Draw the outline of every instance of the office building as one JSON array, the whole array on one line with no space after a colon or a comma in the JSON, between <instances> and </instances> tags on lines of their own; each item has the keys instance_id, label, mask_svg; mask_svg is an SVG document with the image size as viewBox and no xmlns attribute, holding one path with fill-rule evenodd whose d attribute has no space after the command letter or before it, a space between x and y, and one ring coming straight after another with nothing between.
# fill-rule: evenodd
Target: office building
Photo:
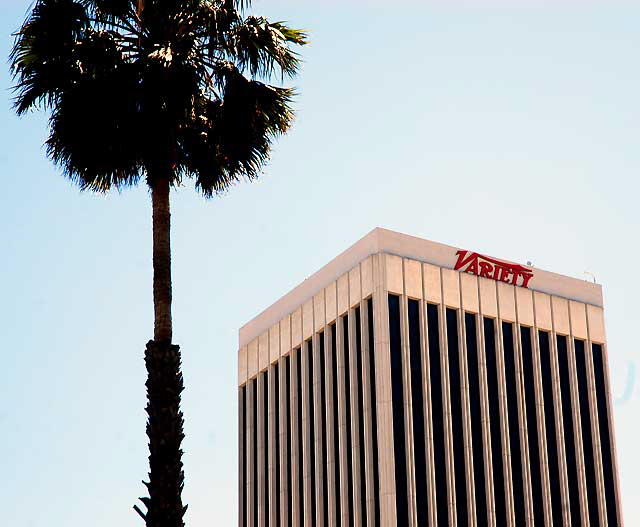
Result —
<instances>
[{"instance_id":1,"label":"office building","mask_svg":"<svg viewBox=\"0 0 640 527\"><path fill-rule=\"evenodd\" d=\"M588 282L377 228L240 329L239 366L239 523L240 527L356 526L387 527L521 527L540 526L621 527L622 523L601 286Z\"/></svg>"}]
</instances>

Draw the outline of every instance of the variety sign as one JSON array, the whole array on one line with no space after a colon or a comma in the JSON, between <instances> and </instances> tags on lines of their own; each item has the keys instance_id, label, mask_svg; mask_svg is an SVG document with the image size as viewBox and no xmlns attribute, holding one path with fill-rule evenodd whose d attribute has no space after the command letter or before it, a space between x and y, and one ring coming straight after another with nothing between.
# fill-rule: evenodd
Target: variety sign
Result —
<instances>
[{"instance_id":1,"label":"variety sign","mask_svg":"<svg viewBox=\"0 0 640 527\"><path fill-rule=\"evenodd\" d=\"M474 252L460 250L456 252L458 258L454 269L481 277L503 282L527 288L530 281L534 275L532 270L519 265L500 261L484 256Z\"/></svg>"}]
</instances>

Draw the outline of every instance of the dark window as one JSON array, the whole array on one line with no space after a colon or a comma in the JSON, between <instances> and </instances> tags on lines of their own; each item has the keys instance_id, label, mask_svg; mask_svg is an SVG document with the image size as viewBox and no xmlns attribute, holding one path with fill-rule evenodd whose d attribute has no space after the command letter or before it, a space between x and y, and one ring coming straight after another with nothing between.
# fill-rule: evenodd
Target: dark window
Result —
<instances>
[{"instance_id":1,"label":"dark window","mask_svg":"<svg viewBox=\"0 0 640 527\"><path fill-rule=\"evenodd\" d=\"M240 525L244 527L247 525L246 511L247 507L247 493L245 477L245 471L247 466L246 457L246 446L245 439L247 422L246 415L246 386L242 386L239 391L239 412L240 416L239 423L239 458L240 462L239 471L239 490L240 500L239 507Z\"/></svg>"},{"instance_id":2,"label":"dark window","mask_svg":"<svg viewBox=\"0 0 640 527\"><path fill-rule=\"evenodd\" d=\"M275 441L274 451L275 463L274 469L275 487L275 492L274 501L275 507L276 525L280 527L281 521L281 511L280 500L281 496L280 451L281 446L280 435L280 393L279 366L276 362L272 367L272 372L274 387L274 425L275 431L274 435Z\"/></svg>"},{"instance_id":3,"label":"dark window","mask_svg":"<svg viewBox=\"0 0 640 527\"><path fill-rule=\"evenodd\" d=\"M434 459L436 498L437 525L443 527L448 525L448 509L445 435L442 376L440 347L439 310L437 305L427 304L427 313L428 346L430 375L434 445Z\"/></svg>"},{"instance_id":4,"label":"dark window","mask_svg":"<svg viewBox=\"0 0 640 527\"><path fill-rule=\"evenodd\" d=\"M321 472L323 493L323 522L326 527L329 521L328 498L328 490L327 469L328 457L327 440L326 405L326 383L325 360L324 332L319 332L319 359L320 395L320 402L319 411L320 411L322 442L322 468Z\"/></svg>"},{"instance_id":5,"label":"dark window","mask_svg":"<svg viewBox=\"0 0 640 527\"><path fill-rule=\"evenodd\" d=\"M302 349L300 348L296 352L297 378L297 426L298 434L297 454L298 452L297 461L298 490L299 502L299 526L304 525L304 507L305 503L304 494L303 463L303 431L302 410L303 406L302 389Z\"/></svg>"},{"instance_id":6,"label":"dark window","mask_svg":"<svg viewBox=\"0 0 640 527\"><path fill-rule=\"evenodd\" d=\"M470 407L472 439L473 447L472 451L476 502L477 527L486 527L488 523L488 515L485 484L484 449L482 426L481 394L480 383L476 315L465 313L465 332L469 378L469 385Z\"/></svg>"},{"instance_id":7,"label":"dark window","mask_svg":"<svg viewBox=\"0 0 640 527\"><path fill-rule=\"evenodd\" d=\"M258 451L257 447L258 441L258 433L257 418L259 410L258 403L258 388L257 377L251 381L252 383L252 434L253 466L253 523L254 527L258 527L258 494L259 490L258 479Z\"/></svg>"},{"instance_id":8,"label":"dark window","mask_svg":"<svg viewBox=\"0 0 640 527\"><path fill-rule=\"evenodd\" d=\"M314 354L312 342L310 339L307 343L307 351L308 377L307 381L309 417L309 458L310 488L311 510L311 521L312 525L316 525L316 463L315 446L316 442L315 425L314 374Z\"/></svg>"},{"instance_id":9,"label":"dark window","mask_svg":"<svg viewBox=\"0 0 640 527\"><path fill-rule=\"evenodd\" d=\"M367 525L367 517L366 498L367 490L365 456L365 428L364 423L363 400L364 371L362 357L362 339L361 316L361 311L360 307L356 307L355 312L355 327L356 347L353 366L355 373L354 377L357 387L358 428L359 452L360 478L361 483L360 487L361 525Z\"/></svg>"},{"instance_id":10,"label":"dark window","mask_svg":"<svg viewBox=\"0 0 640 527\"><path fill-rule=\"evenodd\" d=\"M264 501L265 527L269 527L269 512L270 498L269 491L270 487L269 482L269 454L269 436L268 432L269 426L268 396L269 390L269 376L266 371L261 375L262 397L262 417L263 453L263 466L265 478L264 491Z\"/></svg>"},{"instance_id":11,"label":"dark window","mask_svg":"<svg viewBox=\"0 0 640 527\"><path fill-rule=\"evenodd\" d=\"M583 340L574 340L576 360L576 367L582 429L582 438L584 453L587 498L589 519L591 526L597 526L599 522L598 500L594 453L591 423L591 414L589 400L589 392L585 344Z\"/></svg>"},{"instance_id":12,"label":"dark window","mask_svg":"<svg viewBox=\"0 0 640 527\"><path fill-rule=\"evenodd\" d=\"M451 401L454 472L456 495L457 527L464 527L468 525L467 499L466 492L466 482L464 432L464 422L461 393L462 388L458 336L458 315L455 309L446 309L447 339Z\"/></svg>"},{"instance_id":13,"label":"dark window","mask_svg":"<svg viewBox=\"0 0 640 527\"><path fill-rule=\"evenodd\" d=\"M400 298L395 295L389 295L388 299L389 307L390 349L391 383L393 434L395 468L396 500L397 526L405 526L409 524L408 513L407 477L406 465L403 388L403 379L400 306Z\"/></svg>"},{"instance_id":14,"label":"dark window","mask_svg":"<svg viewBox=\"0 0 640 527\"><path fill-rule=\"evenodd\" d=\"M558 360L563 418L565 450L567 462L568 480L571 521L571 525L581 525L581 520L580 503L579 499L578 482L579 481L575 446L572 403L571 398L571 386L569 364L567 336L557 335Z\"/></svg>"},{"instance_id":15,"label":"dark window","mask_svg":"<svg viewBox=\"0 0 640 527\"><path fill-rule=\"evenodd\" d=\"M340 381L337 360L338 355L336 346L337 342L336 329L336 324L331 324L330 329L331 348L330 351L333 385L332 386L333 412L333 439L334 457L335 479L335 501L336 527L341 527L342 516L341 513L341 484L339 436L339 414L338 391Z\"/></svg>"},{"instance_id":16,"label":"dark window","mask_svg":"<svg viewBox=\"0 0 640 527\"><path fill-rule=\"evenodd\" d=\"M377 409L376 386L375 364L374 341L374 331L373 302L370 297L367 301L368 326L369 374L371 398L372 440L373 450L372 454L373 460L373 466L374 486L373 493L374 497L375 515L372 522L372 527L377 527L380 523L379 484L378 443L377 432L378 428L377 423Z\"/></svg>"},{"instance_id":17,"label":"dark window","mask_svg":"<svg viewBox=\"0 0 640 527\"><path fill-rule=\"evenodd\" d=\"M345 375L345 398L346 428L347 485L347 493L348 499L347 503L348 509L349 525L354 525L353 482L352 434L351 421L351 388L350 365L349 324L349 316L347 314L342 317L343 343L344 369Z\"/></svg>"},{"instance_id":18,"label":"dark window","mask_svg":"<svg viewBox=\"0 0 640 527\"><path fill-rule=\"evenodd\" d=\"M513 324L504 322L502 324L503 333L504 357L506 380L507 404L510 445L511 463L513 483L515 522L517 526L525 525L526 512L525 507L524 489L520 439L517 392L518 383L516 350L514 344Z\"/></svg>"},{"instance_id":19,"label":"dark window","mask_svg":"<svg viewBox=\"0 0 640 527\"><path fill-rule=\"evenodd\" d=\"M291 472L292 469L290 461L292 452L291 447L292 443L291 424L291 395L290 391L291 387L291 378L290 355L285 357L285 380L284 393L289 395L287 398L288 404L283 407L286 413L284 421L286 428L286 460L285 464L286 470L287 492L287 504L288 508L287 513L288 521L287 525L292 527L293 509L293 494Z\"/></svg>"},{"instance_id":20,"label":"dark window","mask_svg":"<svg viewBox=\"0 0 640 527\"><path fill-rule=\"evenodd\" d=\"M533 350L531 328L527 327L520 327L521 336L523 369L524 389L526 412L527 434L529 445L529 453L534 520L536 525L544 525L544 510L542 480L537 422L535 385L536 379L533 361Z\"/></svg>"},{"instance_id":21,"label":"dark window","mask_svg":"<svg viewBox=\"0 0 640 527\"><path fill-rule=\"evenodd\" d=\"M493 480L496 515L496 525L502 526L507 524L507 518L505 492L505 480L503 462L503 453L501 425L499 380L500 376L500 367L497 358L497 352L495 330L495 321L490 318L483 318L484 330L485 354L487 369L488 403L493 476Z\"/></svg>"},{"instance_id":22,"label":"dark window","mask_svg":"<svg viewBox=\"0 0 640 527\"><path fill-rule=\"evenodd\" d=\"M560 473L559 471L556 422L556 414L554 406L553 385L553 376L552 357L550 347L549 332L539 331L540 361L542 377L542 385L544 401L544 406L546 437L549 467L552 521L552 525L562 525L562 507Z\"/></svg>"},{"instance_id":23,"label":"dark window","mask_svg":"<svg viewBox=\"0 0 640 527\"><path fill-rule=\"evenodd\" d=\"M598 418L603 462L604 484L607 512L607 521L609 527L619 527L616 496L617 492L613 461L613 448L609 418L609 403L606 379L606 368L603 347L599 344L593 344L592 348L594 367L596 395L598 412Z\"/></svg>"},{"instance_id":24,"label":"dark window","mask_svg":"<svg viewBox=\"0 0 640 527\"><path fill-rule=\"evenodd\" d=\"M419 527L428 525L428 514L427 467L425 441L426 441L423 389L420 319L420 301L410 299L408 302L409 346L413 420L414 453L416 486L417 523Z\"/></svg>"}]
</instances>

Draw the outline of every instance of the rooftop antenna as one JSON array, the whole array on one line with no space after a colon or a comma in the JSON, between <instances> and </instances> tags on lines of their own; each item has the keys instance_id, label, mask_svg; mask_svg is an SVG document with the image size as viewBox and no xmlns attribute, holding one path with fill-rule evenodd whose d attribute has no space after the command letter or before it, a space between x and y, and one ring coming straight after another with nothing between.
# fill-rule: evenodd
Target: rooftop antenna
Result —
<instances>
[{"instance_id":1,"label":"rooftop antenna","mask_svg":"<svg viewBox=\"0 0 640 527\"><path fill-rule=\"evenodd\" d=\"M593 283L596 283L596 278L594 274L588 271L585 271L582 273L592 278Z\"/></svg>"}]
</instances>

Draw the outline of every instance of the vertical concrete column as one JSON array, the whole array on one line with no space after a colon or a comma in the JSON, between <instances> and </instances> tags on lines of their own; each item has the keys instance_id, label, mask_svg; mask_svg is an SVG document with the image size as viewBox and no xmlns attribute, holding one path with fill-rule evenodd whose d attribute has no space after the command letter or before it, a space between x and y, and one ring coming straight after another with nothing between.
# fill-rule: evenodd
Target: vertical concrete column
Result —
<instances>
[{"instance_id":1,"label":"vertical concrete column","mask_svg":"<svg viewBox=\"0 0 640 527\"><path fill-rule=\"evenodd\" d=\"M296 362L291 365L296 368L295 379L295 388L296 392L295 407L295 415L293 412L291 422L295 424L296 463L295 466L296 471L295 490L297 497L297 503L294 509L297 513L293 520L293 525L304 525L305 513L305 509L306 505L309 501L306 496L305 490L304 473L304 458L305 454L304 447L304 433L305 429L304 416L304 394L305 386L304 379L305 377L304 344L302 337L302 308L300 307L291 314L291 345L295 350ZM302 437L302 441L299 445L299 437Z\"/></svg>"},{"instance_id":2,"label":"vertical concrete column","mask_svg":"<svg viewBox=\"0 0 640 527\"><path fill-rule=\"evenodd\" d=\"M256 482L254 479L256 460L254 456L254 420L255 410L254 400L256 389L257 380L254 378L247 383L246 399L247 403L246 437L247 463L246 479L247 491L247 511L246 516L248 525L255 525L255 520L258 512L255 507Z\"/></svg>"},{"instance_id":3,"label":"vertical concrete column","mask_svg":"<svg viewBox=\"0 0 640 527\"><path fill-rule=\"evenodd\" d=\"M504 303L499 300L497 283L491 282L489 287L495 290L494 297L496 300L496 317L495 321L496 325L496 352L498 375L498 384L500 392L500 405L502 436L502 451L506 498L507 518L508 527L520 527L515 525L513 486L513 476L511 466L511 457L510 436L507 404L506 383L503 331L502 328L503 316L505 316L509 308ZM514 317L510 321L515 322Z\"/></svg>"},{"instance_id":4,"label":"vertical concrete column","mask_svg":"<svg viewBox=\"0 0 640 527\"><path fill-rule=\"evenodd\" d=\"M405 261L397 256L388 255L388 272L398 273L398 292L400 296L400 313L403 393L403 409L405 453L406 478L407 482L407 495L403 498L408 504L408 513L409 525L413 527L417 526L416 504L415 463L412 398L411 383L410 344L409 336L408 301L405 291Z\"/></svg>"},{"instance_id":5,"label":"vertical concrete column","mask_svg":"<svg viewBox=\"0 0 640 527\"><path fill-rule=\"evenodd\" d=\"M366 494L363 496L367 513L368 525L374 525L376 512L374 487L375 483L374 471L378 470L378 467L374 465L373 446L373 433L377 433L372 426L372 395L370 379L370 369L376 366L370 364L369 357L370 349L370 345L368 337L369 327L373 322L368 320L366 301L362 301L360 305L362 336L363 334L360 377L363 388L363 411L361 417L364 427L364 439L365 443L360 447L364 449L364 456L365 462L364 471L364 475L366 483Z\"/></svg>"},{"instance_id":6,"label":"vertical concrete column","mask_svg":"<svg viewBox=\"0 0 640 527\"><path fill-rule=\"evenodd\" d=\"M403 259L403 317L405 327L403 333L403 359L405 363L405 378L407 382L405 388L405 401L407 409L405 416L408 425L406 434L410 447L408 451L408 480L409 508L410 520L414 525L418 525L420 518L419 512L426 506L429 515L432 507L428 472L432 469L432 464L429 460L428 419L429 414L427 393L425 389L426 373L425 318L424 314L423 293L424 286L422 272L422 264L415 260ZM419 356L421 369L418 373L412 371L412 356L408 306L409 300L418 302L418 320L419 348L417 352ZM414 417L417 413L422 416L422 429L418 435L414 427ZM426 496L418 491L418 478L422 479L426 477L427 481ZM422 408L413 408L414 394L421 396ZM425 467L422 460L418 465L416 451L417 447L424 452ZM413 383L414 378L420 379L418 383Z\"/></svg>"},{"instance_id":7,"label":"vertical concrete column","mask_svg":"<svg viewBox=\"0 0 640 527\"><path fill-rule=\"evenodd\" d=\"M504 489L495 489L493 466L492 460L494 455L501 459L501 452L493 452L491 439L488 383L487 374L486 343L485 338L484 317L495 318L497 314L497 304L491 293L491 289L487 290L487 279L477 278L476 283L478 298L478 318L477 322L478 340L478 369L481 399L482 425L482 437L484 446L483 457L485 469L485 489L487 508L487 522L490 527L496 526L496 516L495 493L499 492L504 493ZM495 287L493 291L495 296Z\"/></svg>"},{"instance_id":8,"label":"vertical concrete column","mask_svg":"<svg viewBox=\"0 0 640 527\"><path fill-rule=\"evenodd\" d=\"M244 507L243 498L245 491L245 475L244 454L243 449L246 448L244 440L245 440L246 426L244 417L245 413L245 396L246 390L243 385L237 389L239 394L238 407L239 418L238 421L238 443L240 447L240 450L238 454L238 527L245 527L246 519L246 511Z\"/></svg>"},{"instance_id":9,"label":"vertical concrete column","mask_svg":"<svg viewBox=\"0 0 640 527\"><path fill-rule=\"evenodd\" d=\"M256 474L258 471L256 451L257 447L256 437L257 431L257 410L256 406L257 392L257 379L259 368L259 354L258 337L249 343L247 351L247 376L249 380L247 384L247 432L246 436L247 452L247 519L249 525L256 525L258 516L258 509L256 506L258 499L258 482Z\"/></svg>"},{"instance_id":10,"label":"vertical concrete column","mask_svg":"<svg viewBox=\"0 0 640 527\"><path fill-rule=\"evenodd\" d=\"M266 527L268 521L267 516L267 512L269 508L267 501L270 497L269 493L270 478L268 462L268 424L269 416L268 399L269 381L268 377L269 359L269 337L268 332L261 334L258 340L258 375L257 386L258 390L257 407L257 418L258 472L258 523L259 527Z\"/></svg>"},{"instance_id":11,"label":"vertical concrete column","mask_svg":"<svg viewBox=\"0 0 640 527\"><path fill-rule=\"evenodd\" d=\"M440 315L440 350L442 369L442 380L444 416L443 423L445 427L448 495L449 499L449 524L453 527L457 527L457 521L455 472L458 468L454 463L451 396L450 369L448 353L448 336L446 316L447 307L459 309L459 285L456 272L449 269L440 269L440 279L442 303L439 307Z\"/></svg>"},{"instance_id":12,"label":"vertical concrete column","mask_svg":"<svg viewBox=\"0 0 640 527\"><path fill-rule=\"evenodd\" d=\"M324 349L321 350L319 332L323 329L325 320L324 295L324 290L314 296L312 302L312 323L313 361L314 365L312 383L312 403L314 407L314 437L311 445L314 450L314 465L312 469L315 473L315 487L311 491L315 493L316 515L313 519L316 525L324 525L324 519L326 512L324 508L324 495L323 472L324 456L322 447L324 430L322 417L325 409L322 404L321 381L323 374L321 367L321 357L324 358Z\"/></svg>"},{"instance_id":13,"label":"vertical concrete column","mask_svg":"<svg viewBox=\"0 0 640 527\"><path fill-rule=\"evenodd\" d=\"M269 483L268 472L265 468L267 467L267 454L265 442L265 431L268 425L267 421L268 415L264 413L265 400L264 402L265 390L266 385L268 389L268 372L263 372L258 374L257 383L257 407L255 410L257 414L257 465L258 479L257 483L258 487L258 527L266 527L266 515L267 507L265 503L267 496L266 488Z\"/></svg>"},{"instance_id":14,"label":"vertical concrete column","mask_svg":"<svg viewBox=\"0 0 640 527\"><path fill-rule=\"evenodd\" d=\"M334 282L325 288L324 294L325 300L325 314L326 318L325 337L325 386L326 416L327 466L328 511L326 511L329 527L335 527L338 522L339 511L337 505L337 489L340 483L336 481L336 468L339 464L339 448L336 450L336 439L339 433L338 427L334 426L335 418L339 413L338 405L334 403L334 386L337 391L338 376L333 374L337 351L333 345L331 335L333 330L337 342L338 335L337 316L337 283Z\"/></svg>"},{"instance_id":15,"label":"vertical concrete column","mask_svg":"<svg viewBox=\"0 0 640 527\"><path fill-rule=\"evenodd\" d=\"M542 383L542 374L540 357L541 353L539 337L540 330L549 331L551 326L550 310L545 308L544 301L540 307L534 292L526 291L527 296L523 298L524 302L518 301L518 309L520 310L522 305L528 305L529 297L531 301L532 321L532 346L535 383L538 436L542 482L542 493L544 508L545 525L552 525L552 510L549 459L549 448L547 439L546 420L546 405L550 404L553 409L553 401L545 401ZM523 296L524 293L517 293Z\"/></svg>"},{"instance_id":16,"label":"vertical concrete column","mask_svg":"<svg viewBox=\"0 0 640 527\"><path fill-rule=\"evenodd\" d=\"M601 437L599 427L599 421L594 369L592 351L592 342L591 329L589 325L587 310L587 306L580 303L580 311L583 311L586 335L585 350L585 354L587 375L588 393L591 421L591 428L590 432L592 440L593 452L593 460L585 460L586 463L592 462L594 467L597 488L599 525L606 525L607 521L606 514L606 503L601 444Z\"/></svg>"},{"instance_id":17,"label":"vertical concrete column","mask_svg":"<svg viewBox=\"0 0 640 527\"><path fill-rule=\"evenodd\" d=\"M327 457L325 461L327 469L327 488L328 494L327 499L328 509L325 513L327 517L327 523L330 527L334 527L337 523L336 518L337 509L336 505L336 466L338 462L337 457L338 453L335 448L335 436L338 432L334 426L334 412L338 412L338 408L334 406L333 392L335 380L333 374L333 362L335 355L335 351L332 346L331 337L331 329L328 325L325 334L325 376L326 426L325 433L327 448Z\"/></svg>"},{"instance_id":18,"label":"vertical concrete column","mask_svg":"<svg viewBox=\"0 0 640 527\"><path fill-rule=\"evenodd\" d=\"M340 487L341 495L340 500L341 525L349 525L349 500L352 495L352 490L348 480L347 429L351 425L347 420L347 407L350 403L347 390L349 379L347 379L345 363L349 359L345 351L344 327L345 320L344 316L348 314L349 306L349 285L348 274L338 278L336 286L337 290L336 354L338 378L338 400L339 422L338 430L339 438L339 452L338 461L340 465L340 476L341 482Z\"/></svg>"},{"instance_id":19,"label":"vertical concrete column","mask_svg":"<svg viewBox=\"0 0 640 527\"><path fill-rule=\"evenodd\" d=\"M279 323L277 323L270 328L268 335L268 342L269 370L268 378L269 382L268 405L269 418L268 419L268 461L269 483L269 525L280 527L277 523L278 514L278 510L281 510L280 489L277 487L280 480L280 468L278 462L278 457L277 448L280 440L279 431L279 419L276 419L276 404L280 410L280 400L279 395L276 391L276 385L279 391L280 374L279 369L275 367L278 363L280 355L280 332Z\"/></svg>"},{"instance_id":20,"label":"vertical concrete column","mask_svg":"<svg viewBox=\"0 0 640 527\"><path fill-rule=\"evenodd\" d=\"M565 300L561 303L563 310L568 308L569 334L568 352L569 362L569 371L571 382L571 393L573 416L575 443L575 449L576 461L578 469L578 475L580 498L581 517L584 525L588 525L589 521L589 515L587 499L584 451L582 437L582 422L580 412L580 408L575 351L575 339L582 333L579 322L572 315L569 302Z\"/></svg>"},{"instance_id":21,"label":"vertical concrete column","mask_svg":"<svg viewBox=\"0 0 640 527\"><path fill-rule=\"evenodd\" d=\"M239 403L238 412L239 416L238 425L238 444L241 450L238 453L238 474L239 478L238 487L238 519L239 527L244 527L246 523L246 507L243 507L243 497L246 491L246 468L243 461L246 447L245 441L246 437L246 388L244 387L247 382L247 370L248 362L247 358L248 348L245 346L238 351L238 373L239 395Z\"/></svg>"},{"instance_id":22,"label":"vertical concrete column","mask_svg":"<svg viewBox=\"0 0 640 527\"><path fill-rule=\"evenodd\" d=\"M288 412L290 407L289 398L289 388L286 373L285 358L283 357L278 361L279 382L278 384L280 409L276 432L279 436L280 462L276 468L280 479L280 493L278 497L280 501L280 527L290 527L288 519L289 515L288 491L289 491L287 474L289 469L290 459L287 442L289 425L288 418Z\"/></svg>"},{"instance_id":23,"label":"vertical concrete column","mask_svg":"<svg viewBox=\"0 0 640 527\"><path fill-rule=\"evenodd\" d=\"M434 443L432 413L433 411L431 393L430 361L428 350L429 344L426 311L427 308L426 279L424 272L421 272L421 282L419 285L421 294L420 309L420 339L422 370L421 374L422 378L422 386L424 405L425 431L425 449L427 489L427 496L417 496L417 499L423 499L427 501L428 513L428 525L436 525L436 491L434 461Z\"/></svg>"},{"instance_id":24,"label":"vertical concrete column","mask_svg":"<svg viewBox=\"0 0 640 527\"><path fill-rule=\"evenodd\" d=\"M469 376L466 339L466 331L465 314L467 310L477 312L477 288L474 281L476 277L463 273L457 273L459 294L458 325L458 344L460 368L461 394L461 400L463 416L463 423L465 458L465 472L467 484L466 492L467 498L468 525L474 526L476 522L475 479L473 457L473 451L470 409ZM475 447L482 448L482 444Z\"/></svg>"},{"instance_id":25,"label":"vertical concrete column","mask_svg":"<svg viewBox=\"0 0 640 527\"><path fill-rule=\"evenodd\" d=\"M322 467L323 463L322 440L323 431L321 414L324 410L321 405L320 360L321 353L318 333L314 333L312 337L313 349L312 347L313 363L313 375L310 381L311 396L309 403L314 408L313 415L314 436L311 440L311 448L314 454L314 462L312 467L310 464L310 470L314 472L315 477L311 479L314 483L311 489L316 505L316 513L312 520L314 525L323 525L324 520L323 501L323 474Z\"/></svg>"},{"instance_id":26,"label":"vertical concrete column","mask_svg":"<svg viewBox=\"0 0 640 527\"><path fill-rule=\"evenodd\" d=\"M403 398L403 410L405 453L406 474L407 486L407 494L404 498L408 505L408 511L409 525L415 527L417 523L416 500L415 461L413 421L413 412L411 378L411 371L409 343L408 302L407 296L403 294L400 298L401 322L401 338Z\"/></svg>"},{"instance_id":27,"label":"vertical concrete column","mask_svg":"<svg viewBox=\"0 0 640 527\"><path fill-rule=\"evenodd\" d=\"M396 527L395 476L395 467L393 453L390 360L388 297L385 256L382 252L373 256L374 300L374 350L376 377L377 401L379 461L380 481L380 503L381 525L385 527Z\"/></svg>"},{"instance_id":28,"label":"vertical concrete column","mask_svg":"<svg viewBox=\"0 0 640 527\"><path fill-rule=\"evenodd\" d=\"M557 437L559 453L560 471L563 484L563 520L565 525L571 525L571 517L568 468L567 452L567 448L573 445L573 438L565 438L564 427L564 418L572 419L571 416L564 416L562 404L561 385L558 357L558 343L557 339L558 335L565 335L568 339L569 330L568 311L562 308L562 304L563 300L555 297L549 297L552 325L551 343L554 386Z\"/></svg>"},{"instance_id":29,"label":"vertical concrete column","mask_svg":"<svg viewBox=\"0 0 640 527\"><path fill-rule=\"evenodd\" d=\"M270 365L266 374L266 378L268 383L268 415L267 424L268 446L266 451L268 466L268 514L267 518L269 526L277 526L277 514L280 497L278 490L277 483L279 476L279 468L276 464L277 460L276 451L276 445L278 441L278 422L276 422L276 412L275 410L277 398L276 389L276 378L279 374L274 365Z\"/></svg>"},{"instance_id":30,"label":"vertical concrete column","mask_svg":"<svg viewBox=\"0 0 640 527\"><path fill-rule=\"evenodd\" d=\"M290 425L291 441L290 464L292 492L292 527L297 527L302 525L303 521L303 515L300 492L300 469L303 463L299 443L299 429L302 425L298 418L299 413L302 402L298 397L300 382L298 375L299 366L302 354L301 347L291 353L290 366Z\"/></svg>"},{"instance_id":31,"label":"vertical concrete column","mask_svg":"<svg viewBox=\"0 0 640 527\"><path fill-rule=\"evenodd\" d=\"M360 358L356 340L356 328L357 320L355 307L359 302L360 279L359 274L359 267L355 267L348 273L349 293L348 297L349 315L348 337L349 341L349 355L344 359L349 361L349 379L344 380L349 384L351 420L347 425L351 427L352 454L351 458L352 464L353 483L351 491L353 502L353 526L358 527L362 526L362 483L361 478L359 421L360 421L358 396L359 392L359 368Z\"/></svg>"},{"instance_id":32,"label":"vertical concrete column","mask_svg":"<svg viewBox=\"0 0 640 527\"><path fill-rule=\"evenodd\" d=\"M311 495L312 490L311 481L311 457L310 453L312 446L310 432L310 406L312 402L310 395L309 374L310 341L304 341L301 350L301 371L302 377L300 381L300 385L302 389L302 419L301 424L303 432L302 464L303 470L303 477L304 507L302 512L304 520L304 525L314 525L314 519L312 518Z\"/></svg>"},{"instance_id":33,"label":"vertical concrete column","mask_svg":"<svg viewBox=\"0 0 640 527\"><path fill-rule=\"evenodd\" d=\"M280 345L280 367L279 365L280 379L279 387L280 393L280 421L279 425L280 443L280 469L281 493L280 497L281 503L281 527L293 527L289 525L289 482L291 471L291 457L288 445L288 438L290 433L291 407L291 399L289 381L286 374L285 357L288 357L290 373L292 369L291 358L291 329L290 316L287 316L279 322L280 337L279 341Z\"/></svg>"},{"instance_id":34,"label":"vertical concrete column","mask_svg":"<svg viewBox=\"0 0 640 527\"><path fill-rule=\"evenodd\" d=\"M372 424L372 399L371 372L375 365L370 363L370 356L374 343L369 340L370 329L374 329L374 321L369 319L368 315L367 300L373 293L374 282L373 277L373 265L372 256L361 262L360 269L361 298L360 303L362 341L360 377L362 385L363 397L363 410L361 418L364 425L364 445L360 445L364 450L364 457L365 461L364 474L366 482L366 495L362 497L366 500L365 504L369 526L376 525L375 521L376 514L375 491L374 487L376 483L375 472L379 469L374 460L373 434L377 433Z\"/></svg>"},{"instance_id":35,"label":"vertical concrete column","mask_svg":"<svg viewBox=\"0 0 640 527\"><path fill-rule=\"evenodd\" d=\"M275 472L273 464L274 460L273 451L275 441L273 433L274 429L274 407L273 409L274 397L273 393L274 381L273 379L274 373L270 364L267 369L261 374L263 383L262 390L262 394L263 398L261 407L261 413L263 420L263 427L261 432L263 445L263 460L264 466L260 469L265 473L264 510L264 526L272 526L275 524L275 502L274 498L275 486Z\"/></svg>"},{"instance_id":36,"label":"vertical concrete column","mask_svg":"<svg viewBox=\"0 0 640 527\"><path fill-rule=\"evenodd\" d=\"M438 318L437 322L440 340L442 328L441 320L442 286L440 269L433 265L423 263L422 267L424 303L421 315L422 319L423 335L422 341L425 370L425 401L427 405L427 424L429 469L428 478L430 506L430 519L431 525L437 525L437 503L441 498L450 503L452 498L448 484L444 489L436 488L435 455L434 434L441 434L441 430L434 430L433 423L433 417L436 412L443 412L443 407L434 405L432 394L433 375L430 360L430 349L435 348L437 354L441 356L441 340L434 342L429 341L429 336L426 313L428 304L432 304L438 306ZM443 393L443 398L445 388L443 382L445 375L443 366L441 364L441 381ZM443 498L438 496L444 492ZM448 457L445 461L446 465Z\"/></svg>"}]
</instances>

